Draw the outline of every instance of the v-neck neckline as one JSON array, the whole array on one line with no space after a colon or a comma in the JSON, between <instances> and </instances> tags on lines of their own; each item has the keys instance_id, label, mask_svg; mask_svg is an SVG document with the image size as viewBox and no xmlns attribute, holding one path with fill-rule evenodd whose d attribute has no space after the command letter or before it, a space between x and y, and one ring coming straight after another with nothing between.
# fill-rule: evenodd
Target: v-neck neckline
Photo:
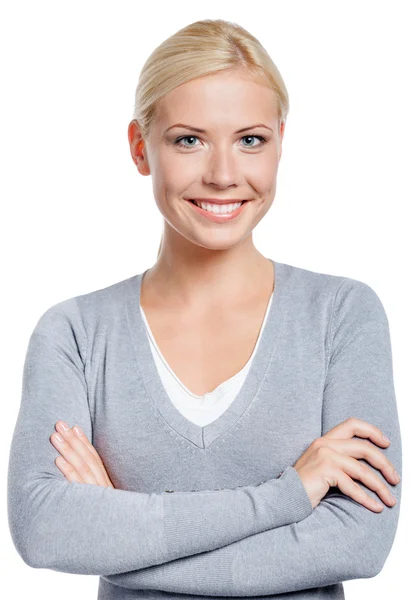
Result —
<instances>
[{"instance_id":1,"label":"v-neck neckline","mask_svg":"<svg viewBox=\"0 0 411 600\"><path fill-rule=\"evenodd\" d=\"M169 426L178 434L200 448L207 448L218 438L225 434L237 420L241 418L254 399L263 383L271 360L274 354L281 331L287 309L287 290L289 283L285 264L269 259L274 265L274 291L264 329L250 367L242 386L237 395L225 412L212 422L204 426L200 426L185 418L174 405L166 392L153 357L148 336L140 309L141 282L147 270L128 279L125 300L125 307L129 330L135 355L138 371L146 389L148 396Z\"/></svg>"},{"instance_id":2,"label":"v-neck neckline","mask_svg":"<svg viewBox=\"0 0 411 600\"><path fill-rule=\"evenodd\" d=\"M140 302L140 308L147 333L158 359L177 384L181 390L195 402L203 402L207 398L213 397L213 403L221 399L245 370L249 368L258 347L261 335L264 329L272 300L272 295L270 297L259 334L252 353L247 362L238 372L219 384L210 392L200 395L195 394L190 390L186 386L177 375L163 354L159 347L152 331L144 310Z\"/></svg>"}]
</instances>

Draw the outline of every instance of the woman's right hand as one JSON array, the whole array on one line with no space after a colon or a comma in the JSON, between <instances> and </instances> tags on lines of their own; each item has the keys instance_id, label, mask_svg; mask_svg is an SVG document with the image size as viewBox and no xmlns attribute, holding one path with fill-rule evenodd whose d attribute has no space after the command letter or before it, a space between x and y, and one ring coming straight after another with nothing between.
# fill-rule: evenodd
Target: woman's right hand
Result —
<instances>
[{"instance_id":1,"label":"woman's right hand","mask_svg":"<svg viewBox=\"0 0 411 600\"><path fill-rule=\"evenodd\" d=\"M382 471L386 479L393 484L399 483L394 474L395 466L371 442L351 438L355 436L369 439L380 446L386 447L391 443L384 440L381 430L367 422L356 418L350 418L336 426L321 437L315 440L293 466L298 472L314 509L332 486L337 486L341 491L366 507L376 512L380 512L385 508L364 491L353 479L359 480L369 488L377 493L388 506L393 506L396 502L389 489L377 475L369 467L355 459L365 459L374 467Z\"/></svg>"}]
</instances>

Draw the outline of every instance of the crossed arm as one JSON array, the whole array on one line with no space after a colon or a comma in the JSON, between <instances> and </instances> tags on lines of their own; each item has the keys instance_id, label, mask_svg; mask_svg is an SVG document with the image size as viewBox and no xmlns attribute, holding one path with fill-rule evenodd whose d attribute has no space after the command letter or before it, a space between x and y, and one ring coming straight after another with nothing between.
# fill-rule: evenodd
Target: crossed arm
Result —
<instances>
[{"instance_id":1,"label":"crossed arm","mask_svg":"<svg viewBox=\"0 0 411 600\"><path fill-rule=\"evenodd\" d=\"M215 550L198 554L147 569L103 577L112 583L136 589L150 589L197 595L240 596L271 595L330 585L352 579L373 577L381 571L392 547L399 519L402 483L395 485L384 479L397 501L393 507L384 505L383 511L377 514L345 495L337 488L331 488L312 513L301 520L252 535ZM396 467L402 477L402 445L393 378L392 357L389 326L383 306L377 295L369 286L362 284L347 292L344 300L351 303L351 320L335 317L331 332L332 350L323 392L323 410L322 435L349 417L357 417L378 427L392 440L387 449L379 448ZM363 490L376 500L380 500L376 493L358 481ZM382 473L365 460L359 460L383 479Z\"/></svg>"},{"instance_id":2,"label":"crossed arm","mask_svg":"<svg viewBox=\"0 0 411 600\"><path fill-rule=\"evenodd\" d=\"M139 570L215 549L268 529L300 520L312 512L311 502L295 468L287 467L280 477L271 479L257 485L210 491L163 493L140 493L91 484L67 481L55 464L56 452L50 441L51 424L60 420L81 425L88 438L92 439L92 426L83 364L88 349L75 299L55 305L41 317L30 338L24 367L22 398L10 452L8 482L8 509L9 525L14 545L23 559L29 566L79 574L110 575Z\"/></svg>"},{"instance_id":3,"label":"crossed arm","mask_svg":"<svg viewBox=\"0 0 411 600\"><path fill-rule=\"evenodd\" d=\"M62 417L69 422L81 423L91 440L91 421L88 409L81 352L84 342L73 324L75 307L68 301L44 314L30 340L24 371L22 402L13 438L9 465L8 500L10 529L16 548L30 566L73 573L96 574L120 586L202 595L237 596L276 594L332 584L351 579L374 576L381 570L392 546L398 521L402 483L390 487L398 503L376 514L333 488L313 511L297 473L291 466L279 478L260 485L226 490L164 494L142 494L85 484L69 483L56 473L53 450L49 443L50 424ZM379 299L370 288L361 286L362 302L354 302L359 314L351 320L335 319L332 330L332 348L323 395L323 433L352 416L368 421L381 428L391 440L391 446L382 450L401 473L401 439L394 391L388 322ZM367 493L377 499L377 494L363 486Z\"/></svg>"}]
</instances>

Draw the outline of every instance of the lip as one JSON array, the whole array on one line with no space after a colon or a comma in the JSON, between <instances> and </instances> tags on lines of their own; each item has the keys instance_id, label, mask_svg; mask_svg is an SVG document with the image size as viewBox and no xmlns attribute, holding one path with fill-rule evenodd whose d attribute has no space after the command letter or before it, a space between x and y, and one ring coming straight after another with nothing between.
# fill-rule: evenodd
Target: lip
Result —
<instances>
[{"instance_id":1,"label":"lip","mask_svg":"<svg viewBox=\"0 0 411 600\"><path fill-rule=\"evenodd\" d=\"M189 200L185 200L198 214L211 221L218 223L224 223L228 221L231 221L241 214L243 212L244 208L248 202L246 201L242 201L243 203L240 207L230 213L222 214L221 215L204 210ZM220 202L221 205L224 202Z\"/></svg>"},{"instance_id":2,"label":"lip","mask_svg":"<svg viewBox=\"0 0 411 600\"><path fill-rule=\"evenodd\" d=\"M242 202L248 201L249 200L242 198L235 199L231 199L222 200L224 199L203 198L190 198L185 200L195 200L199 202L206 202L216 204L228 204Z\"/></svg>"}]
</instances>

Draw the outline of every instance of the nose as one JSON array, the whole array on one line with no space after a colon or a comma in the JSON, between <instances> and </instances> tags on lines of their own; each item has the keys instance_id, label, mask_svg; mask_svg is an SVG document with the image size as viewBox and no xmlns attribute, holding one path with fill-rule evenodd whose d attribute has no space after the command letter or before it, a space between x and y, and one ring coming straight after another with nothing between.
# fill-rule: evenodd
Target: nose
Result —
<instances>
[{"instance_id":1,"label":"nose","mask_svg":"<svg viewBox=\"0 0 411 600\"><path fill-rule=\"evenodd\" d=\"M223 188L240 183L239 178L240 178L239 165L236 160L232 149L219 147L211 150L204 168L203 180L204 184L217 186Z\"/></svg>"}]
</instances>

